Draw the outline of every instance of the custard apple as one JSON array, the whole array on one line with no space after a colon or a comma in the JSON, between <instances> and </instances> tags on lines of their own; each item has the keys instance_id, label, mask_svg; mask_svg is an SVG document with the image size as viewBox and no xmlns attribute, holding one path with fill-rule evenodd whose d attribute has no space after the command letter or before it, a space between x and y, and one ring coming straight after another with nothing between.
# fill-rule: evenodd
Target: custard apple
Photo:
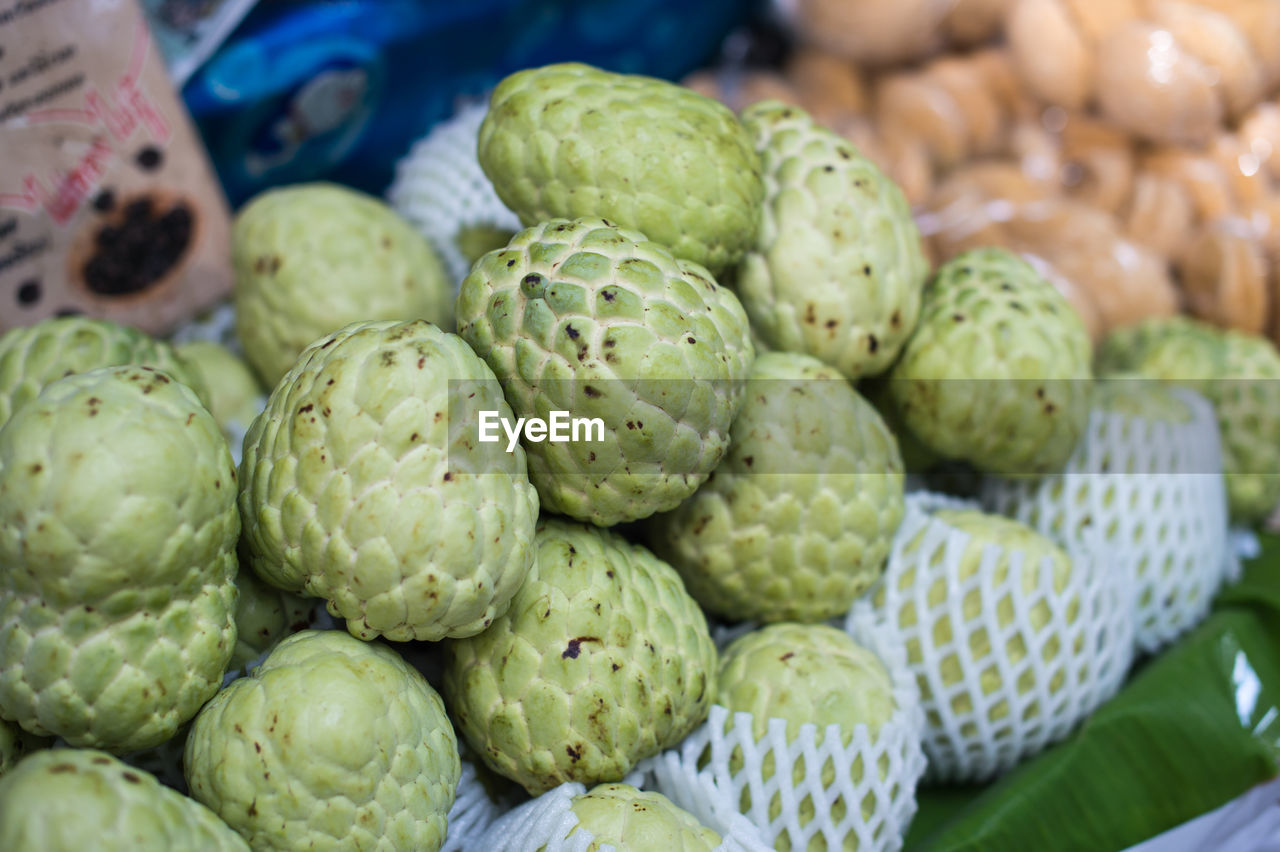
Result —
<instances>
[{"instance_id":1,"label":"custard apple","mask_svg":"<svg viewBox=\"0 0 1280 852\"><path fill-rule=\"evenodd\" d=\"M311 626L315 615L315 600L309 600L266 584L246 567L236 575L235 582L239 594L235 613L237 640L229 665L231 669L241 669L272 649L285 636L298 632Z\"/></svg>"},{"instance_id":2,"label":"custard apple","mask_svg":"<svg viewBox=\"0 0 1280 852\"><path fill-rule=\"evenodd\" d=\"M0 779L0 847L8 852L137 852L141 850L200 850L204 852L249 852L249 845L206 807L160 784L152 775L100 751L85 749L55 749L33 754Z\"/></svg>"},{"instance_id":3,"label":"custard apple","mask_svg":"<svg viewBox=\"0 0 1280 852\"><path fill-rule=\"evenodd\" d=\"M235 643L236 545L241 526L235 502L236 472L219 426L190 389L150 367L124 366L97 369L55 381L15 413L0 431L0 715L34 733L58 735L73 745L124 753L156 745L171 737L219 687Z\"/></svg>"},{"instance_id":4,"label":"custard apple","mask_svg":"<svg viewBox=\"0 0 1280 852\"><path fill-rule=\"evenodd\" d=\"M685 590L676 572L642 547L628 543L614 532L544 517L537 530L537 564L506 613L481 635L452 642L442 684L445 698L463 737L492 770L519 783L534 796L569 780L592 785L620 780L641 760L678 743L704 719L713 700L716 653L704 615Z\"/></svg>"},{"instance_id":5,"label":"custard apple","mask_svg":"<svg viewBox=\"0 0 1280 852\"><path fill-rule=\"evenodd\" d=\"M52 744L52 739L44 737L38 737L25 731L15 723L0 719L0 776L9 771L28 753L40 749L45 748Z\"/></svg>"},{"instance_id":6,"label":"custard apple","mask_svg":"<svg viewBox=\"0 0 1280 852\"><path fill-rule=\"evenodd\" d=\"M361 639L434 640L479 633L504 611L532 565L538 498L528 479L524 453L477 440L476 425L483 410L511 418L494 375L460 338L421 321L355 323L312 344L272 393L265 411L254 421L245 439L240 500L249 562L261 578L280 589L327 600L330 614L346 619L347 629Z\"/></svg>"},{"instance_id":7,"label":"custard apple","mask_svg":"<svg viewBox=\"0 0 1280 852\"><path fill-rule=\"evenodd\" d=\"M1085 430L1090 405L1092 350L1088 332L1066 299L1026 261L1002 249L988 248L965 252L942 266L926 287L920 322L889 375L889 395L905 426L913 435L943 458L964 460L983 471L1007 474L1041 474L1062 469Z\"/></svg>"},{"instance_id":8,"label":"custard apple","mask_svg":"<svg viewBox=\"0 0 1280 852\"><path fill-rule=\"evenodd\" d=\"M184 763L189 792L244 836L254 850L330 849L399 852L436 852L444 842L447 814L454 801L461 770L457 739L437 692L391 648L379 642L362 642L340 631L307 630L284 639L249 677L239 679L217 694L197 715L186 743Z\"/></svg>"},{"instance_id":9,"label":"custard apple","mask_svg":"<svg viewBox=\"0 0 1280 852\"><path fill-rule=\"evenodd\" d=\"M717 678L717 702L733 713L750 712L752 736L758 741L767 736L770 718L785 719L788 740L794 742L804 724L815 724L814 744L821 746L831 724L839 725L842 746L851 745L857 725L866 725L872 739L897 711L892 682L884 665L874 653L858 644L846 633L828 625L783 623L766 626L741 636L724 648ZM823 790L833 789L837 770L829 760L818 771L806 768L803 754L797 754L793 765L791 782L802 799L797 805L800 826L808 825L815 818L815 807L809 795L804 795L808 773L819 774ZM869 793L864 801L850 803L839 797L831 806L831 821L841 823L851 803L867 820L875 808L875 796ZM863 756L853 754L848 771L854 785L863 781ZM776 791L768 804L768 823L775 822L784 808L783 797ZM776 771L775 754L768 752L759 768L766 785ZM753 815L750 791L744 786L738 806L744 814ZM775 838L775 849L793 849L791 834L783 831ZM729 770L735 774L743 770L743 756L735 751ZM824 837L813 837L809 848L826 849ZM849 833L844 848L857 849L856 835ZM888 767L881 765L878 770L882 778Z\"/></svg>"},{"instance_id":10,"label":"custard apple","mask_svg":"<svg viewBox=\"0 0 1280 852\"><path fill-rule=\"evenodd\" d=\"M268 190L250 201L235 218L232 236L236 329L248 361L268 388L276 384L310 343L357 321L424 319L451 331L453 290L440 259L421 234L378 199L344 187L321 183L296 185Z\"/></svg>"},{"instance_id":11,"label":"custard apple","mask_svg":"<svg viewBox=\"0 0 1280 852\"><path fill-rule=\"evenodd\" d=\"M902 190L844 139L816 122L802 109L775 101L762 101L748 107L741 116L764 165L766 195L759 238L738 269L735 288L756 330L771 349L810 354L854 380L887 370L915 328L929 267L922 250L921 237Z\"/></svg>"},{"instance_id":12,"label":"custard apple","mask_svg":"<svg viewBox=\"0 0 1280 852\"><path fill-rule=\"evenodd\" d=\"M207 401L208 394L196 370L166 342L154 339L138 329L104 320L74 316L44 320L31 326L13 329L0 336L0 427L6 422L16 409L33 399L47 384L66 376L102 367L136 364L158 368L191 388L203 401Z\"/></svg>"},{"instance_id":13,"label":"custard apple","mask_svg":"<svg viewBox=\"0 0 1280 852\"><path fill-rule=\"evenodd\" d=\"M198 340L177 345L176 351L199 377L200 382L206 390L207 406L224 431L237 424L246 429L261 409L266 397L254 374L244 361L226 347L213 341Z\"/></svg>"},{"instance_id":14,"label":"custard apple","mask_svg":"<svg viewBox=\"0 0 1280 852\"><path fill-rule=\"evenodd\" d=\"M569 838L584 830L595 839L583 852L596 852L605 844L611 845L617 850L652 850L664 852L713 852L720 846L721 838L712 830L703 826L693 815L680 808L660 793L640 790L625 784L601 784L572 800L571 809L579 821Z\"/></svg>"},{"instance_id":15,"label":"custard apple","mask_svg":"<svg viewBox=\"0 0 1280 852\"><path fill-rule=\"evenodd\" d=\"M747 384L746 401L732 427L729 454L697 493L671 512L653 517L649 525L654 552L678 569L688 589L704 609L729 620L820 622L846 613L853 601L879 577L903 511L904 470L896 442L874 408L835 370L806 355L769 352L756 358Z\"/></svg>"},{"instance_id":16,"label":"custard apple","mask_svg":"<svg viewBox=\"0 0 1280 852\"><path fill-rule=\"evenodd\" d=\"M525 441L530 476L545 509L605 527L672 508L693 493L720 461L728 446L730 425L741 406L746 376L754 357L745 312L730 291L717 285L703 268L679 259L635 231L623 230L602 219L553 220L517 234L506 249L485 255L463 283L457 306L459 333L495 372L517 417L549 419L556 410L599 425L580 433L581 441Z\"/></svg>"},{"instance_id":17,"label":"custard apple","mask_svg":"<svg viewBox=\"0 0 1280 852\"><path fill-rule=\"evenodd\" d=\"M690 89L649 77L608 72L584 64L564 63L519 71L505 78L492 93L489 111L479 131L479 161L503 202L529 227L552 218L604 217L624 228L640 231L675 255L720 274L735 264L752 245L759 227L763 189L760 160L746 131L729 108Z\"/></svg>"},{"instance_id":18,"label":"custard apple","mask_svg":"<svg viewBox=\"0 0 1280 852\"><path fill-rule=\"evenodd\" d=\"M1263 520L1280 502L1280 353L1269 340L1234 330L1223 330L1197 320L1181 318L1174 320L1151 320L1112 332L1101 346L1109 371L1130 370L1149 378L1166 381L1198 391L1214 405L1220 432L1231 518L1248 524Z\"/></svg>"}]
</instances>

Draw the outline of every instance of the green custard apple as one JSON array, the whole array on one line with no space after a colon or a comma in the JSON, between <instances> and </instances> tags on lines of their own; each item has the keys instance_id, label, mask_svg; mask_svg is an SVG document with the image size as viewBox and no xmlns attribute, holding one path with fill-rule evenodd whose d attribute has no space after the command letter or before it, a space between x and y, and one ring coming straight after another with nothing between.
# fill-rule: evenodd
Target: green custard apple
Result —
<instances>
[{"instance_id":1,"label":"green custard apple","mask_svg":"<svg viewBox=\"0 0 1280 852\"><path fill-rule=\"evenodd\" d=\"M26 755L33 751L47 747L52 744L52 739L45 737L38 737L27 732L15 723L0 719L0 777L11 769Z\"/></svg>"},{"instance_id":2,"label":"green custard apple","mask_svg":"<svg viewBox=\"0 0 1280 852\"><path fill-rule=\"evenodd\" d=\"M249 564L262 579L281 589L326 600L330 613L346 620L348 630L364 640L382 635L396 641L435 640L478 634L504 611L531 567L539 498L528 480L524 452L478 441L476 425L483 410L511 417L494 375L460 338L421 320L399 323L388 321L353 324L312 344L272 393L266 409L254 422L245 438L240 501Z\"/></svg>"},{"instance_id":3,"label":"green custard apple","mask_svg":"<svg viewBox=\"0 0 1280 852\"><path fill-rule=\"evenodd\" d=\"M1026 261L1004 249L986 248L963 253L940 267L926 287L920 321L889 376L888 393L905 427L941 458L966 461L984 472L1008 474L1044 474L1062 469L1086 429L1090 404L1092 347L1088 332L1066 299Z\"/></svg>"},{"instance_id":4,"label":"green custard apple","mask_svg":"<svg viewBox=\"0 0 1280 852\"><path fill-rule=\"evenodd\" d=\"M628 543L614 532L544 517L537 530L538 564L518 593L509 611L479 636L451 642L443 683L444 696L461 734L492 770L521 784L530 794L539 794L570 780L590 785L619 781L641 760L678 743L703 721L713 700L716 653L704 615L685 590L676 572L642 547Z\"/></svg>"},{"instance_id":5,"label":"green custard apple","mask_svg":"<svg viewBox=\"0 0 1280 852\"><path fill-rule=\"evenodd\" d=\"M272 649L284 637L310 627L314 616L314 601L268 585L246 567L236 575L235 583L239 593L235 613L237 640L230 662L230 669L240 669Z\"/></svg>"},{"instance_id":6,"label":"green custard apple","mask_svg":"<svg viewBox=\"0 0 1280 852\"><path fill-rule=\"evenodd\" d=\"M602 217L641 232L680 258L700 264L716 275L729 269L752 246L760 221L763 186L760 161L749 136L730 109L720 103L684 87L649 77L609 72L583 64L565 63L518 71L504 79L494 91L479 134L478 159L501 199L527 227L555 218Z\"/></svg>"},{"instance_id":7,"label":"green custard apple","mask_svg":"<svg viewBox=\"0 0 1280 852\"><path fill-rule=\"evenodd\" d=\"M738 268L735 287L754 327L771 349L810 354L854 380L885 371L892 364L916 325L929 265L923 254L920 234L902 190L841 136L820 125L800 108L775 101L762 101L748 107L741 116L764 165L766 195L759 240Z\"/></svg>"},{"instance_id":8,"label":"green custard apple","mask_svg":"<svg viewBox=\"0 0 1280 852\"><path fill-rule=\"evenodd\" d=\"M166 342L152 338L140 330L105 320L74 316L43 320L31 326L13 329L0 336L0 427L6 422L17 408L35 398L46 385L63 377L103 367L137 364L162 370L192 389L206 403L208 394L200 378L199 372Z\"/></svg>"},{"instance_id":9,"label":"green custard apple","mask_svg":"<svg viewBox=\"0 0 1280 852\"><path fill-rule=\"evenodd\" d=\"M713 852L721 845L721 837L660 793L640 790L625 784L601 784L572 800L571 809L578 819L578 824L568 837L572 837L582 831L589 832L594 839L583 852L598 852L606 843L618 850L652 850L666 852Z\"/></svg>"},{"instance_id":10,"label":"green custard apple","mask_svg":"<svg viewBox=\"0 0 1280 852\"><path fill-rule=\"evenodd\" d=\"M122 754L154 746L170 738L219 687L236 641L236 543L242 527L235 503L236 475L227 443L215 421L190 389L151 367L124 366L97 369L55 381L15 413L0 431L0 716L35 734L60 736L70 744Z\"/></svg>"},{"instance_id":11,"label":"green custard apple","mask_svg":"<svg viewBox=\"0 0 1280 852\"><path fill-rule=\"evenodd\" d=\"M271 189L252 199L236 216L232 234L236 328L247 359L267 388L275 385L310 343L357 321L426 319L445 330L452 330L452 289L441 261L424 237L380 200L349 188L318 182Z\"/></svg>"},{"instance_id":12,"label":"green custard apple","mask_svg":"<svg viewBox=\"0 0 1280 852\"><path fill-rule=\"evenodd\" d=\"M897 709L890 677L882 661L843 631L830 626L786 623L765 626L736 639L723 651L717 679L717 702L733 713L751 713L752 736L758 741L766 736L770 719L785 719L789 741L796 740L804 724L815 724L814 744L822 744L832 723L840 726L841 745L850 746L857 725L865 725L873 738L892 718ZM797 787L800 826L808 825L815 817L815 804L803 786L807 771L802 755L795 760L792 781ZM858 808L866 820L875 810L874 793L861 802L845 802L841 797L831 804L831 821L842 822L849 807ZM823 789L833 788L837 769L830 761L820 769ZM864 769L861 756L854 756L847 770L853 783L860 783ZM782 795L775 793L768 805L768 821L777 820L783 806ZM764 757L761 773L767 784L777 769L772 751ZM792 850L792 838L785 831L775 839L775 849ZM739 806L748 815L752 807L749 789L744 788ZM819 835L808 843L811 850L827 850L825 839ZM736 773L742 769L742 756L735 754L729 769ZM857 838L850 834L844 848L857 849Z\"/></svg>"},{"instance_id":13,"label":"green custard apple","mask_svg":"<svg viewBox=\"0 0 1280 852\"><path fill-rule=\"evenodd\" d=\"M557 410L571 419L598 423L567 442L524 440L531 477L545 509L605 527L672 508L693 493L723 457L729 443L729 427L742 404L746 377L754 356L747 317L736 297L696 264L680 260L642 234L614 226L603 219L551 220L517 234L506 249L485 255L462 284L457 309L459 332L501 380L508 401L517 417L549 420Z\"/></svg>"},{"instance_id":14,"label":"green custard apple","mask_svg":"<svg viewBox=\"0 0 1280 852\"><path fill-rule=\"evenodd\" d=\"M206 389L209 410L226 431L234 423L245 429L258 414L264 393L251 369L243 360L224 346L212 341L198 340L177 345L176 351L199 377L201 383Z\"/></svg>"},{"instance_id":15,"label":"green custard apple","mask_svg":"<svg viewBox=\"0 0 1280 852\"><path fill-rule=\"evenodd\" d=\"M0 777L0 847L8 852L137 852L141 850L200 850L204 852L248 852L251 846L206 807L159 783L154 776L100 751L87 749L57 749L39 752L24 759L15 769Z\"/></svg>"},{"instance_id":16,"label":"green custard apple","mask_svg":"<svg viewBox=\"0 0 1280 852\"><path fill-rule=\"evenodd\" d=\"M678 570L691 594L708 611L730 620L794 621L817 622L840 616L879 576L903 512L904 475L896 441L877 412L841 374L808 355L769 352L756 358L748 381L744 406L732 426L729 454L699 491L671 512L653 517L648 525L653 550Z\"/></svg>"},{"instance_id":17,"label":"green custard apple","mask_svg":"<svg viewBox=\"0 0 1280 852\"><path fill-rule=\"evenodd\" d=\"M452 806L461 772L458 743L439 695L399 654L381 642L363 642L343 632L306 630L284 639L250 676L235 681L213 698L196 717L186 743L184 767L191 796L207 806L241 834L255 850L331 849L336 850L378 849L388 852L436 852L444 843L447 813Z\"/></svg>"}]
</instances>

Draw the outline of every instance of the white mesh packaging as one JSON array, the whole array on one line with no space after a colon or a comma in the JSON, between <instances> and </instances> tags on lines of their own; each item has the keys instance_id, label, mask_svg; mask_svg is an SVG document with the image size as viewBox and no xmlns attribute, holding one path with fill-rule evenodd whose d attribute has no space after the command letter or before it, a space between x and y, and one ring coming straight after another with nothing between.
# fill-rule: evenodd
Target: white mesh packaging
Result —
<instances>
[{"instance_id":1,"label":"white mesh packaging","mask_svg":"<svg viewBox=\"0 0 1280 852\"><path fill-rule=\"evenodd\" d=\"M235 316L233 304L229 301L224 301L205 313L180 326L172 336L172 343L177 344L204 341L221 344L239 356L243 356L243 351L235 332Z\"/></svg>"},{"instance_id":2,"label":"white mesh packaging","mask_svg":"<svg viewBox=\"0 0 1280 852\"><path fill-rule=\"evenodd\" d=\"M819 734L816 724L806 724L789 736L785 720L770 718L765 736L755 739L751 712L732 713L722 705L713 705L707 722L677 747L643 764L654 788L680 804L721 797L728 807L740 809L763 836L767 849L817 849L898 850L916 810L916 787L926 768L921 745L922 718L915 682L906 665L905 650L865 617L850 621L846 628L854 640L878 656L891 677L895 712L874 736L865 724L856 725L850 737L835 724ZM874 765L879 771L864 771Z\"/></svg>"},{"instance_id":3,"label":"white mesh packaging","mask_svg":"<svg viewBox=\"0 0 1280 852\"><path fill-rule=\"evenodd\" d=\"M1093 408L1087 431L1063 473L1035 480L986 479L980 500L987 509L1019 520L1061 545L1083 550L1100 563L1130 567L1137 582L1135 638L1140 651L1155 652L1204 618L1221 583L1239 569L1236 548L1228 530L1227 504L1218 430L1212 406L1201 396L1184 388L1167 391L1191 413L1185 423L1143 417L1130 412Z\"/></svg>"},{"instance_id":4,"label":"white mesh packaging","mask_svg":"<svg viewBox=\"0 0 1280 852\"><path fill-rule=\"evenodd\" d=\"M971 535L934 516L937 510L978 511L976 503L919 491L907 496L905 517L895 537L884 577L850 611L849 624L868 618L902 642L907 649L908 667L917 680L924 717L924 749L928 760L927 781L982 781L993 777L1062 738L1120 687L1133 657L1133 579L1123 568L1098 564L1068 549L1060 563L1045 555L1037 566L1028 566L1021 550L974 540ZM1050 549L1054 545L1025 530Z\"/></svg>"},{"instance_id":5,"label":"white mesh packaging","mask_svg":"<svg viewBox=\"0 0 1280 852\"><path fill-rule=\"evenodd\" d=\"M388 203L426 236L443 260L456 289L472 265L459 247L458 238L464 229L476 227L515 232L521 229L519 218L502 203L478 162L477 149L479 129L488 111L487 102L465 106L451 119L438 125L397 164L395 179L387 193Z\"/></svg>"},{"instance_id":6,"label":"white mesh packaging","mask_svg":"<svg viewBox=\"0 0 1280 852\"><path fill-rule=\"evenodd\" d=\"M483 849L480 839L498 819L511 810L516 800L515 792L494 796L484 787L475 763L464 756L460 764L462 769L454 803L449 812L447 836L440 852L466 852L471 849Z\"/></svg>"},{"instance_id":7,"label":"white mesh packaging","mask_svg":"<svg viewBox=\"0 0 1280 852\"><path fill-rule=\"evenodd\" d=\"M580 783L568 782L512 809L492 823L487 830L473 836L471 843L451 848L485 850L489 852L623 852L632 852L604 843L593 849L594 837L584 829L575 831L579 820L572 810L573 798L587 793L587 788ZM707 814L723 815L726 804L715 805L704 798L702 814L688 809L723 838L715 852L768 852L770 847L762 843L751 825L742 819L730 819L727 824L707 820ZM644 773L636 771L622 781L637 787L643 780Z\"/></svg>"}]
</instances>

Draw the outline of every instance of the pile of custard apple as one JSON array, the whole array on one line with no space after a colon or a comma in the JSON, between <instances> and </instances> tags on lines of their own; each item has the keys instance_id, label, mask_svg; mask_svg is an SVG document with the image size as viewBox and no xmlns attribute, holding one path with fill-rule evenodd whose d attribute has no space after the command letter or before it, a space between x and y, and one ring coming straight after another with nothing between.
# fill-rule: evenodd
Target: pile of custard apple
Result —
<instances>
[{"instance_id":1,"label":"pile of custard apple","mask_svg":"<svg viewBox=\"0 0 1280 852\"><path fill-rule=\"evenodd\" d=\"M889 714L889 679L871 653L813 628L840 617L879 579L902 516L907 477L940 464L1006 476L1061 471L1086 428L1095 369L1183 382L1207 394L1219 413L1233 517L1256 522L1280 499L1280 407L1268 395L1280 358L1268 342L1178 319L1123 330L1097 352L1066 299L1019 256L981 248L931 270L903 193L854 147L795 107L767 101L740 113L672 83L566 63L513 73L494 90L475 150L480 168L524 230L472 228L465 280L450 280L439 249L382 202L336 185L301 185L266 192L240 211L234 227L234 339L176 345L103 320L67 316L0 337L0 848L14 852L87 849L439 850L465 759L533 796L572 780L590 789L572 806L583 827L620 849L715 849L720 837L666 799L618 783L642 760L681 743L718 702L761 708L771 668L744 655L818 649L771 712L799 725L839 706L875 725ZM557 411L584 427L584 438L565 441L478 425L549 420ZM159 784L134 758L161 747L181 754L182 791ZM715 624L766 624L727 655L711 639Z\"/></svg>"}]
</instances>

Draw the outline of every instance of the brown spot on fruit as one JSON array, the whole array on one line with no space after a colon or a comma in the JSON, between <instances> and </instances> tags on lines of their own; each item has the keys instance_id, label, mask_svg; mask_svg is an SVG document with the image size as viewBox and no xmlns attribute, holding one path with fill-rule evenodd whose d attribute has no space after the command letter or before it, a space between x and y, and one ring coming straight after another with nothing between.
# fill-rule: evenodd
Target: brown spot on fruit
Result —
<instances>
[{"instance_id":1,"label":"brown spot on fruit","mask_svg":"<svg viewBox=\"0 0 1280 852\"><path fill-rule=\"evenodd\" d=\"M584 387L584 394L590 398L598 398L602 395L595 387L588 385Z\"/></svg>"},{"instance_id":2,"label":"brown spot on fruit","mask_svg":"<svg viewBox=\"0 0 1280 852\"><path fill-rule=\"evenodd\" d=\"M126 771L121 774L125 781L134 784L141 784L141 778L135 773L130 771Z\"/></svg>"}]
</instances>

